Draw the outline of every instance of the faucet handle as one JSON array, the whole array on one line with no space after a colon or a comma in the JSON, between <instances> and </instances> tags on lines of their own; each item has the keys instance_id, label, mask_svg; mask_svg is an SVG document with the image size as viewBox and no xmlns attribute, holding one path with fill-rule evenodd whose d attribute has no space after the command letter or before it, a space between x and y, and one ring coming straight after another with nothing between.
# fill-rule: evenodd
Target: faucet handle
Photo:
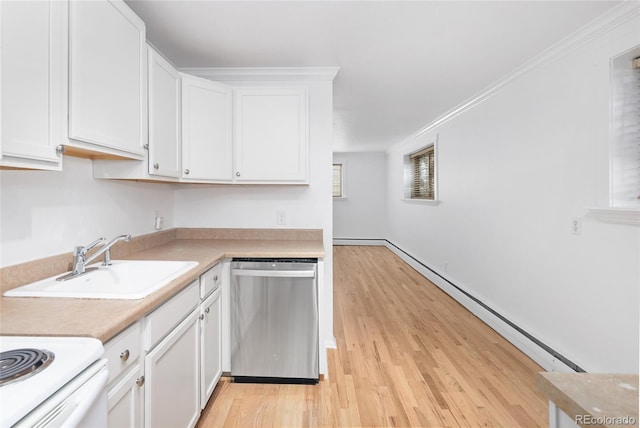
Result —
<instances>
[{"instance_id":1,"label":"faucet handle","mask_svg":"<svg viewBox=\"0 0 640 428\"><path fill-rule=\"evenodd\" d=\"M99 244L106 241L106 238L102 237L101 237L84 247L81 247L83 253L85 253L87 252Z\"/></svg>"}]
</instances>

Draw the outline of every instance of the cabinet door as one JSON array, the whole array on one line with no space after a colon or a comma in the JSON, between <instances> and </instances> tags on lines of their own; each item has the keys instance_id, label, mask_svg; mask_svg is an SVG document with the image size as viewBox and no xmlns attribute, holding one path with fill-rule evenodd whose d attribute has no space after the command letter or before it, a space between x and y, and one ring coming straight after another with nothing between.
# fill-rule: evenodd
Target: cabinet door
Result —
<instances>
[{"instance_id":1,"label":"cabinet door","mask_svg":"<svg viewBox=\"0 0 640 428\"><path fill-rule=\"evenodd\" d=\"M201 322L201 355L200 359L201 363L201 408L204 409L222 373L222 358L221 347L222 343L221 326L221 293L222 289L218 288L202 303L200 316Z\"/></svg>"},{"instance_id":2,"label":"cabinet door","mask_svg":"<svg viewBox=\"0 0 640 428\"><path fill-rule=\"evenodd\" d=\"M200 412L199 389L199 341L198 322L199 310L195 310L180 324L145 357L145 426L154 428L167 427L193 427L198 420Z\"/></svg>"},{"instance_id":3,"label":"cabinet door","mask_svg":"<svg viewBox=\"0 0 640 428\"><path fill-rule=\"evenodd\" d=\"M309 143L308 120L308 88L247 87L235 89L234 159L235 163L234 181L239 182L308 183Z\"/></svg>"},{"instance_id":4,"label":"cabinet door","mask_svg":"<svg viewBox=\"0 0 640 428\"><path fill-rule=\"evenodd\" d=\"M180 128L180 76L176 69L158 53L152 48L148 47L149 126L149 174L154 175L173 177L180 177L180 162L181 152L180 141L181 137Z\"/></svg>"},{"instance_id":5,"label":"cabinet door","mask_svg":"<svg viewBox=\"0 0 640 428\"><path fill-rule=\"evenodd\" d=\"M69 137L90 145L78 144L81 149L109 153L119 153L123 156L141 159L144 153L143 146L146 142L147 116L147 59L144 23L120 0L98 0L94 1L71 1L69 5Z\"/></svg>"},{"instance_id":6,"label":"cabinet door","mask_svg":"<svg viewBox=\"0 0 640 428\"><path fill-rule=\"evenodd\" d=\"M144 385L144 380L142 367L137 363L123 378L120 382L109 388L108 393L108 413L107 426L110 428L137 428L143 426L143 418L144 414L143 407Z\"/></svg>"},{"instance_id":7,"label":"cabinet door","mask_svg":"<svg viewBox=\"0 0 640 428\"><path fill-rule=\"evenodd\" d=\"M192 76L182 74L182 146L183 178L191 180L202 180L231 181L232 167L232 92L229 86Z\"/></svg>"},{"instance_id":8,"label":"cabinet door","mask_svg":"<svg viewBox=\"0 0 640 428\"><path fill-rule=\"evenodd\" d=\"M1 123L2 166L21 168L52 169L57 170L61 169L61 155L56 152L56 146L62 143L60 129L62 125L62 116L58 107L62 96L62 86L61 81L64 77L64 66L61 52L66 42L66 33L64 33L66 5L61 2L48 2L44 1L22 2L0 2L1 21L0 25L2 45L1 54L1 86L2 90Z\"/></svg>"}]
</instances>

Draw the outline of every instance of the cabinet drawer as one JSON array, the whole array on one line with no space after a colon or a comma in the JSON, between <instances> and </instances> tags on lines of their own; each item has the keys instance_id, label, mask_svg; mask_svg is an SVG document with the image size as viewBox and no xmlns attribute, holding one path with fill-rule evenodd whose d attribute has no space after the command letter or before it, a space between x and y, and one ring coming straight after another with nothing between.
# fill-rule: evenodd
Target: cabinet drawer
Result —
<instances>
[{"instance_id":1,"label":"cabinet drawer","mask_svg":"<svg viewBox=\"0 0 640 428\"><path fill-rule=\"evenodd\" d=\"M191 312L200 303L198 281L196 280L178 294L147 316L147 322L145 332L144 349L148 352Z\"/></svg>"},{"instance_id":2,"label":"cabinet drawer","mask_svg":"<svg viewBox=\"0 0 640 428\"><path fill-rule=\"evenodd\" d=\"M135 324L105 344L105 356L108 360L109 382L116 378L126 369L138 360L140 355L141 343L141 329L140 322L136 322Z\"/></svg>"},{"instance_id":3,"label":"cabinet drawer","mask_svg":"<svg viewBox=\"0 0 640 428\"><path fill-rule=\"evenodd\" d=\"M219 287L222 282L222 270L221 268L222 264L218 263L206 272L200 276L200 298L204 299L207 296L212 292Z\"/></svg>"}]
</instances>

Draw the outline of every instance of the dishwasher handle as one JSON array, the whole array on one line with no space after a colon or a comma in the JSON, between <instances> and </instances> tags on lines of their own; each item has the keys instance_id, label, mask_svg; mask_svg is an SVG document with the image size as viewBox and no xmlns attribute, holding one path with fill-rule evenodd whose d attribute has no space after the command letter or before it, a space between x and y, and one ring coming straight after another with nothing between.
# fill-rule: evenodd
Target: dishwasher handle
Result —
<instances>
[{"instance_id":1,"label":"dishwasher handle","mask_svg":"<svg viewBox=\"0 0 640 428\"><path fill-rule=\"evenodd\" d=\"M315 278L316 272L313 270L266 270L244 269L232 269L232 275L237 276L265 277L297 278Z\"/></svg>"}]
</instances>

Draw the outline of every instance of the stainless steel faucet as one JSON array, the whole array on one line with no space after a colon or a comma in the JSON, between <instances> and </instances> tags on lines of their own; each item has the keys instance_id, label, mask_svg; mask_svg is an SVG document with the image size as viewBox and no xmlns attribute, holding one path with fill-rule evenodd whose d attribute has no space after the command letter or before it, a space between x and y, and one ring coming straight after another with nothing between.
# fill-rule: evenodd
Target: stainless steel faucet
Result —
<instances>
[{"instance_id":1,"label":"stainless steel faucet","mask_svg":"<svg viewBox=\"0 0 640 428\"><path fill-rule=\"evenodd\" d=\"M114 238L103 246L103 248L97 252L91 257L86 261L88 262L94 259L100 255L100 254L104 253L104 260L102 266L111 266L111 261L110 248L116 243L121 240L128 242L132 239L130 234L123 234L125 235L120 235Z\"/></svg>"},{"instance_id":2,"label":"stainless steel faucet","mask_svg":"<svg viewBox=\"0 0 640 428\"><path fill-rule=\"evenodd\" d=\"M88 261L86 258L86 253L98 245L106 241L106 238L102 237L91 243L86 246L76 246L73 251L74 261L74 268L71 273L71 277L85 273L86 269L85 266ZM64 277L60 277L59 280Z\"/></svg>"},{"instance_id":3,"label":"stainless steel faucet","mask_svg":"<svg viewBox=\"0 0 640 428\"><path fill-rule=\"evenodd\" d=\"M86 268L86 265L104 253L103 267L111 265L111 261L110 248L116 243L122 240L126 242L131 241L131 235L126 234L124 235L120 235L103 245L99 250L87 258L86 253L98 245L105 242L106 238L102 237L91 243L86 246L76 246L73 251L74 261L74 266L73 271L56 279L59 281L63 281L84 274L89 270L93 270L98 268Z\"/></svg>"}]
</instances>

